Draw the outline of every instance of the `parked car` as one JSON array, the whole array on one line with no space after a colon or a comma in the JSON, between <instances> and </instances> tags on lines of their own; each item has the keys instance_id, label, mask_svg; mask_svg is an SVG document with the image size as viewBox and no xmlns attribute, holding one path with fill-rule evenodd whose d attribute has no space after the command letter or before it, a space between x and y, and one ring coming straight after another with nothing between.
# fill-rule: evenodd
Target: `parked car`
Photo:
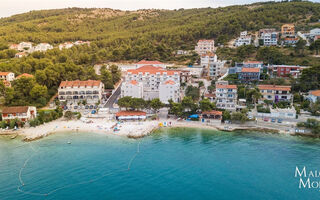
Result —
<instances>
[{"instance_id":1,"label":"parked car","mask_svg":"<svg viewBox=\"0 0 320 200\"><path fill-rule=\"evenodd\" d=\"M96 110L92 110L91 113L92 114L96 114Z\"/></svg>"},{"instance_id":2,"label":"parked car","mask_svg":"<svg viewBox=\"0 0 320 200\"><path fill-rule=\"evenodd\" d=\"M269 120L269 118L264 118L263 120L266 122L270 121Z\"/></svg>"},{"instance_id":3,"label":"parked car","mask_svg":"<svg viewBox=\"0 0 320 200\"><path fill-rule=\"evenodd\" d=\"M282 119L278 119L278 123L282 123L283 120Z\"/></svg>"},{"instance_id":4,"label":"parked car","mask_svg":"<svg viewBox=\"0 0 320 200\"><path fill-rule=\"evenodd\" d=\"M273 118L272 117L271 122L275 123L277 121L275 120L277 119Z\"/></svg>"},{"instance_id":5,"label":"parked car","mask_svg":"<svg viewBox=\"0 0 320 200\"><path fill-rule=\"evenodd\" d=\"M94 109L97 109L99 107L96 105L95 104Z\"/></svg>"},{"instance_id":6,"label":"parked car","mask_svg":"<svg viewBox=\"0 0 320 200\"><path fill-rule=\"evenodd\" d=\"M64 108L62 109L67 110L68 108L68 106L64 106Z\"/></svg>"},{"instance_id":7,"label":"parked car","mask_svg":"<svg viewBox=\"0 0 320 200\"><path fill-rule=\"evenodd\" d=\"M85 109L89 109L89 106L87 105L86 104Z\"/></svg>"},{"instance_id":8,"label":"parked car","mask_svg":"<svg viewBox=\"0 0 320 200\"><path fill-rule=\"evenodd\" d=\"M93 109L93 105L91 105L90 104L89 109Z\"/></svg>"},{"instance_id":9,"label":"parked car","mask_svg":"<svg viewBox=\"0 0 320 200\"><path fill-rule=\"evenodd\" d=\"M74 109L78 109L78 106L74 106Z\"/></svg>"}]
</instances>

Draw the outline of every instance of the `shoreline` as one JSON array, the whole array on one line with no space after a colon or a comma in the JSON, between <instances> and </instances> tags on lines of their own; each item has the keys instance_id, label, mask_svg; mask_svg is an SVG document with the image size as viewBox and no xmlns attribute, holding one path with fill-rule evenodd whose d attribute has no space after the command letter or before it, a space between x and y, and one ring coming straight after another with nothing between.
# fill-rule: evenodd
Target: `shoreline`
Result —
<instances>
[{"instance_id":1,"label":"shoreline","mask_svg":"<svg viewBox=\"0 0 320 200\"><path fill-rule=\"evenodd\" d=\"M151 134L155 131L161 128L194 128L207 129L217 131L224 131L228 132L241 131L259 131L267 133L273 133L289 135L295 135L297 134L292 134L274 128L274 129L266 127L263 128L255 126L249 126L239 125L233 124L231 125L216 123L209 124L197 122L170 120L139 121L134 121L119 123L113 119L112 121L105 119L90 119L91 123L86 123L80 120L71 120L67 121L62 119L60 119L41 125L37 127L32 127L22 128L18 130L14 131L3 130L0 132L0 136L12 136L11 139L15 139L18 135L23 137L23 141L28 142L40 139L49 136L53 134L62 133L85 132L92 133L108 134L120 136L124 136L128 138L136 139L141 138L147 136ZM159 126L159 124L165 122L171 122L171 125L167 126ZM115 126L118 127L117 131L113 131Z\"/></svg>"}]
</instances>

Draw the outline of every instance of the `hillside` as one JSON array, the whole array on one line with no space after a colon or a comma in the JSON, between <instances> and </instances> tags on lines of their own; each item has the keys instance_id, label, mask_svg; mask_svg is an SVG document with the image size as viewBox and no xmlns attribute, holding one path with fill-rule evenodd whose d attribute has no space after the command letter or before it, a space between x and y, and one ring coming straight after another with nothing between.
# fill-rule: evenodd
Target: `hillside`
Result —
<instances>
[{"instance_id":1,"label":"hillside","mask_svg":"<svg viewBox=\"0 0 320 200\"><path fill-rule=\"evenodd\" d=\"M122 50L129 46L134 47L143 43L149 43L144 45L149 46L160 45L165 51L171 48L177 49L184 48L191 49L197 39L204 38L214 38L220 43L226 42L243 30L257 30L261 28L272 26L278 28L284 23L297 23L297 28L301 30L310 26L309 22L311 17L314 19L320 18L320 4L308 2L284 2L282 3L259 3L241 6L232 6L221 8L186 9L174 10L141 10L132 12L108 9L86 9L74 8L55 10L33 11L28 13L17 15L7 18L0 19L0 34L1 40L8 42L18 42L28 40L36 43L43 42L55 43L55 44L70 40L73 41L80 39L84 40L97 41L99 47L109 47L115 44Z\"/></svg>"},{"instance_id":2,"label":"hillside","mask_svg":"<svg viewBox=\"0 0 320 200\"><path fill-rule=\"evenodd\" d=\"M84 9L76 8L36 11L0 19L0 71L13 71L17 76L23 73L28 73L34 75L35 79L21 79L14 81L11 88L6 88L0 83L0 94L5 97L4 105L36 105L40 107L44 106L52 96L56 93L59 83L64 80L86 80L91 79L95 80L100 79L110 89L120 78L119 72L116 66L110 70L104 70L100 76L95 73L93 65L98 63L112 61L134 61L144 59L167 61L193 62L197 59L197 55L175 57L172 52L179 49L192 50L198 39L205 38L214 38L217 43L223 44L236 36L243 30L254 31L261 28L272 27L279 29L283 23L295 23L298 30L308 30L312 27L320 26L317 21L320 17L320 3L302 2L283 2L279 3L270 2L239 6L232 6L221 8L186 9L174 10L152 10L126 11L107 9ZM268 49L262 48L260 52L257 48L250 46L233 50L222 48L219 56L235 61L243 59L251 55L256 55L257 49L257 59L270 60L269 55L275 57L281 65L293 62L299 63L294 59L298 56L290 50L285 55L273 48ZM60 43L77 40L90 40L92 45L75 46L70 49L60 50L56 48L45 53L35 52L28 56L19 59L14 58L16 51L8 49L8 44L29 41L35 43L47 42L56 46ZM319 63L315 58L311 60L309 55L305 56L300 52L299 62L308 64ZM307 84L315 88L319 86L312 84ZM306 86L304 90L310 89Z\"/></svg>"}]
</instances>

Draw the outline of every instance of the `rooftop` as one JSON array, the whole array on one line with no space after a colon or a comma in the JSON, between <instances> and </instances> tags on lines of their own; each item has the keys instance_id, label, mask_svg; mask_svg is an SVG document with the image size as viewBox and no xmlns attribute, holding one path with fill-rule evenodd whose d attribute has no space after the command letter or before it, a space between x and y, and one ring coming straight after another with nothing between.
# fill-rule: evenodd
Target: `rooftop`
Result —
<instances>
[{"instance_id":1,"label":"rooftop","mask_svg":"<svg viewBox=\"0 0 320 200\"><path fill-rule=\"evenodd\" d=\"M213 110L209 111L205 111L201 113L203 114L208 115L222 115L222 112L220 111Z\"/></svg>"},{"instance_id":2,"label":"rooftop","mask_svg":"<svg viewBox=\"0 0 320 200\"><path fill-rule=\"evenodd\" d=\"M3 114L7 114L18 113L26 113L28 111L29 107L27 106L17 106L13 107L4 107L2 111Z\"/></svg>"},{"instance_id":3,"label":"rooftop","mask_svg":"<svg viewBox=\"0 0 320 200\"><path fill-rule=\"evenodd\" d=\"M259 90L272 90L285 91L289 91L291 90L291 86L274 85L258 85Z\"/></svg>"},{"instance_id":4,"label":"rooftop","mask_svg":"<svg viewBox=\"0 0 320 200\"><path fill-rule=\"evenodd\" d=\"M6 76L10 73L12 72L0 72L0 76Z\"/></svg>"},{"instance_id":5,"label":"rooftop","mask_svg":"<svg viewBox=\"0 0 320 200\"><path fill-rule=\"evenodd\" d=\"M167 81L163 84L170 85L168 84L172 85L175 85L176 83L174 81L170 80Z\"/></svg>"},{"instance_id":6,"label":"rooftop","mask_svg":"<svg viewBox=\"0 0 320 200\"><path fill-rule=\"evenodd\" d=\"M260 69L258 68L247 68L243 67L241 71L242 72L248 73L246 72L252 73L256 73L260 72Z\"/></svg>"},{"instance_id":7,"label":"rooftop","mask_svg":"<svg viewBox=\"0 0 320 200\"><path fill-rule=\"evenodd\" d=\"M135 85L139 84L138 83L136 80L132 80L131 79L130 84Z\"/></svg>"},{"instance_id":8,"label":"rooftop","mask_svg":"<svg viewBox=\"0 0 320 200\"><path fill-rule=\"evenodd\" d=\"M320 97L320 90L313 90L315 91L311 91L310 94L315 96Z\"/></svg>"},{"instance_id":9,"label":"rooftop","mask_svg":"<svg viewBox=\"0 0 320 200\"><path fill-rule=\"evenodd\" d=\"M116 113L116 117L123 116L146 116L146 112L138 111L121 111Z\"/></svg>"},{"instance_id":10,"label":"rooftop","mask_svg":"<svg viewBox=\"0 0 320 200\"><path fill-rule=\"evenodd\" d=\"M197 42L214 42L214 40L210 39L212 40L206 40L202 39L204 40L200 40Z\"/></svg>"},{"instance_id":11,"label":"rooftop","mask_svg":"<svg viewBox=\"0 0 320 200\"><path fill-rule=\"evenodd\" d=\"M237 89L237 85L228 85L218 84L217 83L216 88L225 89Z\"/></svg>"},{"instance_id":12,"label":"rooftop","mask_svg":"<svg viewBox=\"0 0 320 200\"><path fill-rule=\"evenodd\" d=\"M152 61L142 60L137 63L138 64L152 65L155 64L164 64L162 62L158 61Z\"/></svg>"},{"instance_id":13,"label":"rooftop","mask_svg":"<svg viewBox=\"0 0 320 200\"><path fill-rule=\"evenodd\" d=\"M247 62L243 62L243 64L263 64L263 62L261 61L245 61Z\"/></svg>"},{"instance_id":14,"label":"rooftop","mask_svg":"<svg viewBox=\"0 0 320 200\"><path fill-rule=\"evenodd\" d=\"M22 77L33 78L34 76L30 74L26 73L24 73L20 75L15 78L18 79Z\"/></svg>"},{"instance_id":15,"label":"rooftop","mask_svg":"<svg viewBox=\"0 0 320 200\"><path fill-rule=\"evenodd\" d=\"M155 67L151 65L146 65L141 67L137 69L135 69L127 70L128 73L137 74L141 73L143 74L147 73L152 74L161 73L159 74L167 73L167 75L172 75L176 72L179 72L177 71L171 71L171 70L169 71L164 69L160 67Z\"/></svg>"},{"instance_id":16,"label":"rooftop","mask_svg":"<svg viewBox=\"0 0 320 200\"><path fill-rule=\"evenodd\" d=\"M99 86L101 83L101 81L99 80L91 80L83 81L77 80L75 81L63 81L61 82L59 87L78 87L82 86L87 87Z\"/></svg>"}]
</instances>

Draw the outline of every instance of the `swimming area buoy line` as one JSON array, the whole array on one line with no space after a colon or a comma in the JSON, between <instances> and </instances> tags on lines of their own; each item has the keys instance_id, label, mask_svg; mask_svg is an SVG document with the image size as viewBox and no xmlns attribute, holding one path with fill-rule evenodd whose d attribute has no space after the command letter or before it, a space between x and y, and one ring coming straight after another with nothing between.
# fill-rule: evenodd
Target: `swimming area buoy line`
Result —
<instances>
[{"instance_id":1,"label":"swimming area buoy line","mask_svg":"<svg viewBox=\"0 0 320 200\"><path fill-rule=\"evenodd\" d=\"M28 164L33 157L36 156L39 151L33 147L32 143L30 143L30 148L31 148L33 152L31 156L25 160L24 164L23 165L19 171L19 179L20 185L18 185L17 190L18 191L22 193L27 195L38 196L48 196L60 190L61 190L75 186L79 185L90 184L110 175L121 172L128 172L131 168L133 162L136 158L140 152L140 142L138 142L137 147L137 149L135 153L129 161L129 162L126 169L118 170L113 172L109 172L95 178L88 180L75 183L62 186L52 190L46 193L28 192L30 191L23 190L23 189L27 184L24 182L22 177L24 169L28 166Z\"/></svg>"}]
</instances>

